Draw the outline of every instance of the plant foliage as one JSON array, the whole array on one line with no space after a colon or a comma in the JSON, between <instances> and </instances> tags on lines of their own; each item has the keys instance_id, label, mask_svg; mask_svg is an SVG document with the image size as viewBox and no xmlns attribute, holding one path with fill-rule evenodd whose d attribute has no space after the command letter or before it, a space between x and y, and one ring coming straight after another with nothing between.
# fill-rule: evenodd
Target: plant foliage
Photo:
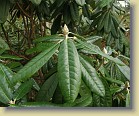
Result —
<instances>
[{"instance_id":1,"label":"plant foliage","mask_svg":"<svg viewBox=\"0 0 139 116\"><path fill-rule=\"evenodd\" d=\"M128 1L125 0L126 6L124 7L121 5L119 0L0 0L1 4L0 5L0 106L13 107L89 107L130 107L130 42L129 38L130 34L129 32L130 14L129 9L130 5Z\"/></svg>"}]
</instances>

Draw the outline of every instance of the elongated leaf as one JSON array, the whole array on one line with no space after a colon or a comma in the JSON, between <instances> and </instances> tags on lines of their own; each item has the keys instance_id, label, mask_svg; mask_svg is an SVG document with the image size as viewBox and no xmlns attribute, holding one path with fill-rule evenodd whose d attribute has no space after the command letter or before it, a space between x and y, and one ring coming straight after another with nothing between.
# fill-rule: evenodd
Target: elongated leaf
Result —
<instances>
[{"instance_id":1,"label":"elongated leaf","mask_svg":"<svg viewBox=\"0 0 139 116\"><path fill-rule=\"evenodd\" d=\"M12 81L13 75L14 73L9 69L11 68L7 68L9 67L3 65L3 64L0 63L0 70L2 70L4 74L6 80L8 84L8 86L12 88L11 79Z\"/></svg>"},{"instance_id":2,"label":"elongated leaf","mask_svg":"<svg viewBox=\"0 0 139 116\"><path fill-rule=\"evenodd\" d=\"M17 74L15 74L13 78L12 83L14 86L17 82L22 81L24 81L29 78L45 64L51 57L56 51L58 49L59 45L59 43L54 45L53 46L48 49L47 49L38 55L26 64L22 69L17 72Z\"/></svg>"},{"instance_id":3,"label":"elongated leaf","mask_svg":"<svg viewBox=\"0 0 139 116\"><path fill-rule=\"evenodd\" d=\"M9 103L12 98L12 93L11 89L10 89L7 81L5 76L6 76L2 68L0 66L0 101L5 104Z\"/></svg>"},{"instance_id":4,"label":"elongated leaf","mask_svg":"<svg viewBox=\"0 0 139 116\"><path fill-rule=\"evenodd\" d=\"M46 42L48 43L39 43L35 46L32 48L27 50L26 53L27 54L32 54L38 52L36 53L41 52L45 50L48 49L52 46L53 46L54 43L50 42Z\"/></svg>"},{"instance_id":5,"label":"elongated leaf","mask_svg":"<svg viewBox=\"0 0 139 116\"><path fill-rule=\"evenodd\" d=\"M116 58L113 58L113 57L106 54L101 51L99 47L93 44L84 42L78 39L76 39L76 41L83 45L86 49L87 50L88 48L89 52L95 53L94 52L112 61L120 65L125 65L123 62Z\"/></svg>"},{"instance_id":6,"label":"elongated leaf","mask_svg":"<svg viewBox=\"0 0 139 116\"><path fill-rule=\"evenodd\" d=\"M90 42L93 43L100 39L102 39L102 37L100 36L91 36L86 38L88 43Z\"/></svg>"},{"instance_id":7,"label":"elongated leaf","mask_svg":"<svg viewBox=\"0 0 139 116\"><path fill-rule=\"evenodd\" d=\"M50 101L50 100L52 97L56 89L58 82L57 74L56 73L54 74L49 78L45 81L37 95L37 96L36 100L40 102L41 100L41 102L44 101Z\"/></svg>"},{"instance_id":8,"label":"elongated leaf","mask_svg":"<svg viewBox=\"0 0 139 116\"><path fill-rule=\"evenodd\" d=\"M34 42L44 42L47 41L45 42L49 41L56 42L54 41L64 40L64 37L57 35L46 35L48 36L41 37L34 40Z\"/></svg>"},{"instance_id":9,"label":"elongated leaf","mask_svg":"<svg viewBox=\"0 0 139 116\"><path fill-rule=\"evenodd\" d=\"M22 96L23 98L25 94L26 95L31 89L33 85L33 82L31 78L29 81L27 81L20 85L16 91L13 96L13 99L18 100L22 98Z\"/></svg>"},{"instance_id":10,"label":"elongated leaf","mask_svg":"<svg viewBox=\"0 0 139 116\"><path fill-rule=\"evenodd\" d=\"M105 94L105 89L103 84L99 78L95 69L86 61L81 57L80 56L81 66L82 74L83 74L82 78L85 83L90 89L91 91L101 96L104 96Z\"/></svg>"},{"instance_id":11,"label":"elongated leaf","mask_svg":"<svg viewBox=\"0 0 139 116\"><path fill-rule=\"evenodd\" d=\"M7 54L0 56L0 59L5 59L18 60L22 60L24 58L19 58L21 57L10 55Z\"/></svg>"},{"instance_id":12,"label":"elongated leaf","mask_svg":"<svg viewBox=\"0 0 139 116\"><path fill-rule=\"evenodd\" d=\"M126 65L123 66L117 65L120 70L129 81L130 79L130 68Z\"/></svg>"},{"instance_id":13,"label":"elongated leaf","mask_svg":"<svg viewBox=\"0 0 139 116\"><path fill-rule=\"evenodd\" d=\"M79 60L78 53L74 44L72 40L68 39L69 40L65 39L61 44L58 56L58 68L59 84L60 88L63 96L65 100L65 101L70 102L74 102L74 101L76 98L78 94L81 82L81 75L80 64Z\"/></svg>"}]
</instances>

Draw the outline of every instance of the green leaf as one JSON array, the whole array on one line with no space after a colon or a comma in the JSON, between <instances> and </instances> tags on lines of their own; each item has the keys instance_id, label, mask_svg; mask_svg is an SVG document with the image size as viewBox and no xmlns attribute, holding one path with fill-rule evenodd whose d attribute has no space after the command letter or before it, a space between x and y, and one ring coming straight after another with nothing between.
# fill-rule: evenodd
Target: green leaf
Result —
<instances>
[{"instance_id":1,"label":"green leaf","mask_svg":"<svg viewBox=\"0 0 139 116\"><path fill-rule=\"evenodd\" d=\"M41 52L45 50L48 49L54 44L56 43L48 42L46 43L39 43L35 46L32 48L27 50L26 53L27 54L32 54L38 52L36 53Z\"/></svg>"},{"instance_id":2,"label":"green leaf","mask_svg":"<svg viewBox=\"0 0 139 116\"><path fill-rule=\"evenodd\" d=\"M105 7L105 6L110 4L113 0L99 0L98 4L97 5L101 8Z\"/></svg>"},{"instance_id":3,"label":"green leaf","mask_svg":"<svg viewBox=\"0 0 139 116\"><path fill-rule=\"evenodd\" d=\"M57 74L56 73L54 74L46 80L40 89L40 91L38 92L36 100L40 102L45 101L50 101L50 100L52 97L56 89L58 82Z\"/></svg>"},{"instance_id":4,"label":"green leaf","mask_svg":"<svg viewBox=\"0 0 139 116\"><path fill-rule=\"evenodd\" d=\"M8 104L12 98L12 92L10 88L9 87L8 83L6 79L6 76L2 68L1 67L0 65L0 101L5 104Z\"/></svg>"},{"instance_id":5,"label":"green leaf","mask_svg":"<svg viewBox=\"0 0 139 116\"><path fill-rule=\"evenodd\" d=\"M88 42L92 43L96 42L98 40L103 38L100 36L90 36L86 38L87 42L90 43Z\"/></svg>"},{"instance_id":6,"label":"green leaf","mask_svg":"<svg viewBox=\"0 0 139 116\"><path fill-rule=\"evenodd\" d=\"M83 74L82 78L85 83L90 89L91 91L101 96L104 96L105 94L105 89L103 84L99 78L95 69L96 68L94 68L86 61L81 57L80 58L81 66L82 74Z\"/></svg>"},{"instance_id":7,"label":"green leaf","mask_svg":"<svg viewBox=\"0 0 139 116\"><path fill-rule=\"evenodd\" d=\"M59 35L46 35L48 36L41 37L34 40L35 44L37 42L46 42L50 41L53 42L61 40L64 40L64 37Z\"/></svg>"},{"instance_id":8,"label":"green leaf","mask_svg":"<svg viewBox=\"0 0 139 116\"><path fill-rule=\"evenodd\" d=\"M24 59L17 56L10 55L6 54L5 54L1 56L0 55L0 59L6 59L17 60L21 60Z\"/></svg>"},{"instance_id":9,"label":"green leaf","mask_svg":"<svg viewBox=\"0 0 139 116\"><path fill-rule=\"evenodd\" d=\"M15 74L13 78L12 83L14 86L17 82L21 81L24 81L29 78L39 70L52 56L56 51L58 49L59 45L59 43L55 44L51 47L42 52L30 61L20 70Z\"/></svg>"},{"instance_id":10,"label":"green leaf","mask_svg":"<svg viewBox=\"0 0 139 116\"><path fill-rule=\"evenodd\" d=\"M106 54L101 51L99 47L93 44L84 42L78 39L76 39L76 41L83 45L86 49L87 50L88 48L88 51L94 53L94 52L112 61L120 65L125 65L123 62L116 58L113 58L113 57Z\"/></svg>"},{"instance_id":11,"label":"green leaf","mask_svg":"<svg viewBox=\"0 0 139 116\"><path fill-rule=\"evenodd\" d=\"M19 86L17 90L15 92L13 96L14 101L15 100L18 100L24 97L31 89L33 85L33 82L31 78L30 80L25 82Z\"/></svg>"},{"instance_id":12,"label":"green leaf","mask_svg":"<svg viewBox=\"0 0 139 116\"><path fill-rule=\"evenodd\" d=\"M12 81L13 75L14 73L10 70L11 69L6 66L0 63L0 70L2 70L4 74L4 75L9 87L12 88L11 79Z\"/></svg>"},{"instance_id":13,"label":"green leaf","mask_svg":"<svg viewBox=\"0 0 139 116\"><path fill-rule=\"evenodd\" d=\"M75 0L78 5L83 6L85 4L85 0Z\"/></svg>"},{"instance_id":14,"label":"green leaf","mask_svg":"<svg viewBox=\"0 0 139 116\"><path fill-rule=\"evenodd\" d=\"M112 83L115 83L120 85L124 85L124 83L122 81L118 80L108 77L104 77L106 80Z\"/></svg>"},{"instance_id":15,"label":"green leaf","mask_svg":"<svg viewBox=\"0 0 139 116\"><path fill-rule=\"evenodd\" d=\"M130 69L127 65L121 66L117 64L117 65L119 69L124 75L129 81L130 79Z\"/></svg>"},{"instance_id":16,"label":"green leaf","mask_svg":"<svg viewBox=\"0 0 139 116\"><path fill-rule=\"evenodd\" d=\"M65 100L65 101L70 102L74 102L74 101L76 98L78 94L81 82L81 75L80 64L77 50L72 40L68 39L68 40L66 39L61 43L59 52L58 57L58 71L59 85L63 96Z\"/></svg>"}]
</instances>

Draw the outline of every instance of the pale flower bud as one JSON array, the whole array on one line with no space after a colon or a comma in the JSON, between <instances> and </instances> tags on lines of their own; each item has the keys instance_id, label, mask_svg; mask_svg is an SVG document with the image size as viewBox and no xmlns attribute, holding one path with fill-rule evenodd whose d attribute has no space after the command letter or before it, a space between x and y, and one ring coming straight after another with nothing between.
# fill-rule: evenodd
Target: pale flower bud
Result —
<instances>
[{"instance_id":1,"label":"pale flower bud","mask_svg":"<svg viewBox=\"0 0 139 116\"><path fill-rule=\"evenodd\" d=\"M69 34L69 30L66 24L64 24L63 30L62 30L64 35L67 36Z\"/></svg>"},{"instance_id":2,"label":"pale flower bud","mask_svg":"<svg viewBox=\"0 0 139 116\"><path fill-rule=\"evenodd\" d=\"M104 46L103 51L106 55L107 53L107 51L105 47Z\"/></svg>"}]
</instances>

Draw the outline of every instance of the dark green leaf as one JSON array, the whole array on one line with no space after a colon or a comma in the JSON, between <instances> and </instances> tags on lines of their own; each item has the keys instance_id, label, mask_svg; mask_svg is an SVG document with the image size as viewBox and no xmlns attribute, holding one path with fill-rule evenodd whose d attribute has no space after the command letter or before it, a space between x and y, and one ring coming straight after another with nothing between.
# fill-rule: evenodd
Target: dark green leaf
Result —
<instances>
[{"instance_id":1,"label":"dark green leaf","mask_svg":"<svg viewBox=\"0 0 139 116\"><path fill-rule=\"evenodd\" d=\"M3 55L2 56L1 54L0 59L7 59L16 60L20 60L24 59L17 56L10 55L6 54Z\"/></svg>"},{"instance_id":2,"label":"dark green leaf","mask_svg":"<svg viewBox=\"0 0 139 116\"><path fill-rule=\"evenodd\" d=\"M45 101L50 101L50 100L52 97L56 89L58 82L58 78L56 73L54 74L46 80L42 86L41 87L39 92L38 92L36 100L38 101L42 101L40 102Z\"/></svg>"},{"instance_id":3,"label":"dark green leaf","mask_svg":"<svg viewBox=\"0 0 139 116\"><path fill-rule=\"evenodd\" d=\"M19 86L17 90L15 92L13 96L14 101L15 100L18 100L22 98L22 96L23 98L25 94L26 95L31 89L33 85L33 82L31 78L30 80L25 82Z\"/></svg>"},{"instance_id":4,"label":"dark green leaf","mask_svg":"<svg viewBox=\"0 0 139 116\"><path fill-rule=\"evenodd\" d=\"M99 47L93 44L84 42L78 39L76 39L76 41L83 45L85 48L89 50L89 52L95 53L94 52L112 61L120 65L124 65L124 63L118 59L117 58L113 58L113 57L106 54L101 51Z\"/></svg>"},{"instance_id":5,"label":"dark green leaf","mask_svg":"<svg viewBox=\"0 0 139 116\"><path fill-rule=\"evenodd\" d=\"M103 84L99 78L95 69L86 61L81 57L80 58L81 64L81 68L83 76L82 75L83 80L88 87L89 87L91 91L101 96L104 96L105 94L105 89Z\"/></svg>"},{"instance_id":6,"label":"dark green leaf","mask_svg":"<svg viewBox=\"0 0 139 116\"><path fill-rule=\"evenodd\" d=\"M13 75L14 73L10 70L11 69L6 66L0 63L0 70L2 70L4 74L4 76L7 82L9 87L12 88L11 79L12 81Z\"/></svg>"},{"instance_id":7,"label":"dark green leaf","mask_svg":"<svg viewBox=\"0 0 139 116\"><path fill-rule=\"evenodd\" d=\"M59 45L59 43L55 44L48 49L46 49L46 50L42 52L30 61L20 70L15 74L13 78L12 83L14 86L17 82L21 81L24 81L29 78L39 70L52 56L56 51L58 49Z\"/></svg>"},{"instance_id":8,"label":"dark green leaf","mask_svg":"<svg viewBox=\"0 0 139 116\"><path fill-rule=\"evenodd\" d=\"M37 42L49 42L47 41L55 42L61 40L65 39L64 38L63 36L57 35L46 35L48 36L41 37L34 40L35 44Z\"/></svg>"},{"instance_id":9,"label":"dark green leaf","mask_svg":"<svg viewBox=\"0 0 139 116\"><path fill-rule=\"evenodd\" d=\"M78 94L81 82L81 75L80 64L79 60L78 53L74 44L72 40L68 39L68 40L66 39L61 43L59 52L58 57L58 71L59 85L63 96L65 100L65 101L70 102L74 102L74 101L76 98Z\"/></svg>"},{"instance_id":10,"label":"dark green leaf","mask_svg":"<svg viewBox=\"0 0 139 116\"><path fill-rule=\"evenodd\" d=\"M123 66L117 64L117 65L119 69L124 75L129 81L130 79L130 69L127 65L123 65ZM122 61L121 60L121 62L122 62Z\"/></svg>"},{"instance_id":11,"label":"dark green leaf","mask_svg":"<svg viewBox=\"0 0 139 116\"><path fill-rule=\"evenodd\" d=\"M9 85L6 79L6 76L4 72L2 66L1 68L2 64L0 67L0 101L5 104L8 104L12 98L12 92L10 88L9 89Z\"/></svg>"}]
</instances>

